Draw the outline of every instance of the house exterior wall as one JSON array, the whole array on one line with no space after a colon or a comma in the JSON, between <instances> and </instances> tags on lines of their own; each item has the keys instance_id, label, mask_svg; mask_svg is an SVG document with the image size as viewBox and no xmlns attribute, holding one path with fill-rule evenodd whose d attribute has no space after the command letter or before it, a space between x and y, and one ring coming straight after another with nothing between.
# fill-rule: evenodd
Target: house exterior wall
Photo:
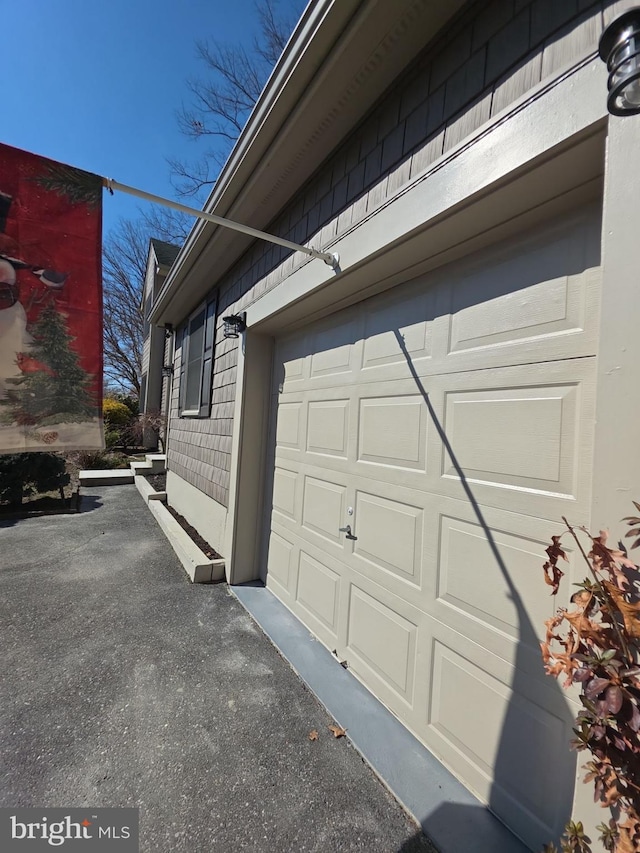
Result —
<instances>
[{"instance_id":1,"label":"house exterior wall","mask_svg":"<svg viewBox=\"0 0 640 853\"><path fill-rule=\"evenodd\" d=\"M266 229L285 238L326 248L403 192L441 156L450 152L468 136L543 81L556 76L594 53L603 27L625 4L584 0L485 0L468 4L379 101L377 105ZM210 419L178 418L177 381L172 396L168 466L171 471L225 507L229 505L231 451L239 343L222 338L221 319L225 313L241 311L278 286L307 260L271 244L258 241L221 280ZM177 347L174 376L179 376L181 352Z\"/></svg>"},{"instance_id":2,"label":"house exterior wall","mask_svg":"<svg viewBox=\"0 0 640 853\"><path fill-rule=\"evenodd\" d=\"M629 458L634 438L626 425L635 423L640 403L632 377L638 361L633 330L639 322L634 293L633 231L637 217L636 156L640 123L605 116L605 68L594 56L601 29L633 3L515 2L470 4L426 51L280 213L267 230L344 254L344 274L333 276L317 261L311 263L264 244L255 244L221 280L218 316L247 309L248 330L240 341L225 340L217 329L211 418L191 420L177 417L177 381L173 387L168 480L169 500L225 555L230 583L256 580L266 551L259 534L269 507L269 477L273 470L270 371L274 337L287 334L289 324L300 324L372 295L382 276L381 290L409 280L483 246L592 202L603 208L602 247L602 312L599 326L595 407L584 418L594 432L594 444L578 449L585 467L592 466L593 478L586 489L579 522L614 525L627 510L639 464ZM574 813L593 833L594 812L587 786L576 785ZM423 129L413 137L411 118ZM428 123L433 108L439 124ZM180 349L174 362L179 376Z\"/></svg>"}]
</instances>

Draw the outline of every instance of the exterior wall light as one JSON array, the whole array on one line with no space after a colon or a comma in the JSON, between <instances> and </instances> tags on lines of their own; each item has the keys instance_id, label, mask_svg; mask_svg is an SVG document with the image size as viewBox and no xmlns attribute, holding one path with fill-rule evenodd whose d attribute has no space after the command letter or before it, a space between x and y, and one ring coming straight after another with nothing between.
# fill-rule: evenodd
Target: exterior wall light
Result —
<instances>
[{"instance_id":1,"label":"exterior wall light","mask_svg":"<svg viewBox=\"0 0 640 853\"><path fill-rule=\"evenodd\" d=\"M606 64L609 72L607 108L612 115L625 116L640 113L640 7L635 7L614 20L603 32L599 44L599 55Z\"/></svg>"},{"instance_id":2,"label":"exterior wall light","mask_svg":"<svg viewBox=\"0 0 640 853\"><path fill-rule=\"evenodd\" d=\"M243 332L246 328L246 312L239 315L231 315L223 317L224 327L223 333L225 338L238 338L241 332Z\"/></svg>"}]
</instances>

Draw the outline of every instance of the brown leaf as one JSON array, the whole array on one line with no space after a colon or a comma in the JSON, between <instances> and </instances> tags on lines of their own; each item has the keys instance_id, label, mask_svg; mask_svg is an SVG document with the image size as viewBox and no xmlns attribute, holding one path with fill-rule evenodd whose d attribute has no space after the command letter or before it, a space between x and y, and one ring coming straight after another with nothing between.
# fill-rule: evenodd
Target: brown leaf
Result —
<instances>
[{"instance_id":1,"label":"brown leaf","mask_svg":"<svg viewBox=\"0 0 640 853\"><path fill-rule=\"evenodd\" d=\"M625 598L624 593L613 584L605 580L604 584L615 606L621 614L624 621L625 629L630 636L636 639L640 639L640 601L633 603L628 602Z\"/></svg>"},{"instance_id":2,"label":"brown leaf","mask_svg":"<svg viewBox=\"0 0 640 853\"><path fill-rule=\"evenodd\" d=\"M568 560L565 552L560 545L560 536L552 536L552 544L546 550L549 559L543 566L545 582L552 587L552 595L556 594L558 590L560 581L564 574L557 565L559 559Z\"/></svg>"},{"instance_id":3,"label":"brown leaf","mask_svg":"<svg viewBox=\"0 0 640 853\"><path fill-rule=\"evenodd\" d=\"M581 639L591 640L602 648L608 648L610 644L607 631L592 621L581 611L579 610L565 614L565 619L569 622Z\"/></svg>"},{"instance_id":4,"label":"brown leaf","mask_svg":"<svg viewBox=\"0 0 640 853\"><path fill-rule=\"evenodd\" d=\"M328 728L333 734L335 738L340 738L346 735L346 729L341 728L337 724L333 724L328 726Z\"/></svg>"},{"instance_id":5,"label":"brown leaf","mask_svg":"<svg viewBox=\"0 0 640 853\"><path fill-rule=\"evenodd\" d=\"M603 807L610 807L617 803L624 794L617 784L617 780L609 782L609 783L602 793L601 800Z\"/></svg>"},{"instance_id":6,"label":"brown leaf","mask_svg":"<svg viewBox=\"0 0 640 853\"><path fill-rule=\"evenodd\" d=\"M310 741L317 741L319 737L318 732L317 730L312 730L311 732L310 730L308 737Z\"/></svg>"},{"instance_id":7,"label":"brown leaf","mask_svg":"<svg viewBox=\"0 0 640 853\"><path fill-rule=\"evenodd\" d=\"M637 823L633 818L628 818L625 822L620 822L618 827L619 833L619 837L616 846L616 853L637 853L638 847L637 841L639 830Z\"/></svg>"}]
</instances>

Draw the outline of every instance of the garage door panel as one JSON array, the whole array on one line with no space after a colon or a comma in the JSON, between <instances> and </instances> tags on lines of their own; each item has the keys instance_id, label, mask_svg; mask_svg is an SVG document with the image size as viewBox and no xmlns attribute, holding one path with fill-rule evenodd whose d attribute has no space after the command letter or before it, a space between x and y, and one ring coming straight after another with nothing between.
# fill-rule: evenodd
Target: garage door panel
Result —
<instances>
[{"instance_id":1,"label":"garage door panel","mask_svg":"<svg viewBox=\"0 0 640 853\"><path fill-rule=\"evenodd\" d=\"M308 403L308 425L306 437L306 450L311 453L335 456L347 459L350 410L350 401L346 399L334 399Z\"/></svg>"},{"instance_id":2,"label":"garage door panel","mask_svg":"<svg viewBox=\"0 0 640 853\"><path fill-rule=\"evenodd\" d=\"M568 513L585 524L590 504L590 477L595 407L595 359L578 359L566 361L478 372L447 377L444 398L434 393L433 404L435 416L444 426L449 448L443 446L437 431L428 432L427 458L441 458L441 477L435 492L468 500L448 448L465 475L468 487L479 504L499 507L543 518L556 519Z\"/></svg>"},{"instance_id":3,"label":"garage door panel","mask_svg":"<svg viewBox=\"0 0 640 853\"><path fill-rule=\"evenodd\" d=\"M279 380L284 385L290 385L298 380L308 378L308 361L304 355L299 355L301 343L297 342L281 346L281 369L279 373Z\"/></svg>"},{"instance_id":4,"label":"garage door panel","mask_svg":"<svg viewBox=\"0 0 640 853\"><path fill-rule=\"evenodd\" d=\"M344 525L343 519L346 515L346 486L329 480L309 476L305 476L303 483L302 514L302 527L309 531L319 535L333 543L341 544L341 535L339 528Z\"/></svg>"},{"instance_id":5,"label":"garage door panel","mask_svg":"<svg viewBox=\"0 0 640 853\"><path fill-rule=\"evenodd\" d=\"M300 503L299 498L299 494L300 487L299 478L296 472L277 467L274 472L273 493L273 508L275 512L285 515L294 520L296 520Z\"/></svg>"},{"instance_id":6,"label":"garage door panel","mask_svg":"<svg viewBox=\"0 0 640 853\"><path fill-rule=\"evenodd\" d=\"M277 584L280 590L280 594L290 598L295 584L295 567L297 547L285 537L272 530L269 543L267 571L269 586Z\"/></svg>"},{"instance_id":7,"label":"garage door panel","mask_svg":"<svg viewBox=\"0 0 640 853\"><path fill-rule=\"evenodd\" d=\"M357 461L398 468L409 468L425 471L426 463L426 434L427 414L424 401L420 395L404 396L367 397L359 400L359 432L358 436Z\"/></svg>"},{"instance_id":8,"label":"garage door panel","mask_svg":"<svg viewBox=\"0 0 640 853\"><path fill-rule=\"evenodd\" d=\"M421 281L405 298L386 296L378 300L377 307L364 315L364 337L362 367L363 374L373 369L398 364L404 367L406 363L402 348L399 344L399 337L412 359L422 362L432 357L433 341L433 326L439 315L439 299L441 292L435 285L426 290Z\"/></svg>"},{"instance_id":9,"label":"garage door panel","mask_svg":"<svg viewBox=\"0 0 640 853\"><path fill-rule=\"evenodd\" d=\"M417 625L380 600L382 596L372 596L352 583L349 590L350 599L347 640L347 650L353 660L354 655L362 661L379 678L383 680L411 706L413 698L413 686L415 673Z\"/></svg>"},{"instance_id":10,"label":"garage door panel","mask_svg":"<svg viewBox=\"0 0 640 853\"><path fill-rule=\"evenodd\" d=\"M361 349L361 320L355 315L351 321L338 325L330 323L313 334L311 341L310 376L312 380L319 377L338 376L353 371L359 364Z\"/></svg>"},{"instance_id":11,"label":"garage door panel","mask_svg":"<svg viewBox=\"0 0 640 853\"><path fill-rule=\"evenodd\" d=\"M346 630L340 653L348 662L349 669L382 699L384 703L396 713L410 717L414 730L421 719L415 695L417 670L423 668L424 662L419 650L429 636L428 620L418 608L369 580L348 572L344 575L346 608L344 614Z\"/></svg>"},{"instance_id":12,"label":"garage door panel","mask_svg":"<svg viewBox=\"0 0 640 853\"><path fill-rule=\"evenodd\" d=\"M548 544L548 531L540 530L541 539L516 534L518 524L510 524L507 518L501 519L510 530L490 528L491 543L479 521L441 514L438 541L436 602L434 610L439 619L466 633L471 630L463 622L473 620L493 632L499 632L534 649L539 664L538 641L544 637L544 622L553 616L557 607L567 604L567 593L563 591L559 598L552 598L542 586L541 556Z\"/></svg>"},{"instance_id":13,"label":"garage door panel","mask_svg":"<svg viewBox=\"0 0 640 853\"><path fill-rule=\"evenodd\" d=\"M286 447L293 450L301 450L303 446L302 439L304 432L304 426L303 419L305 412L305 405L301 402L298 401L294 402L283 402L278 408L278 412L276 428L276 443L278 447Z\"/></svg>"},{"instance_id":14,"label":"garage door panel","mask_svg":"<svg viewBox=\"0 0 640 853\"><path fill-rule=\"evenodd\" d=\"M363 560L367 565L360 567L364 573L374 567L392 575L391 583L398 577L419 588L421 584L421 571L423 560L423 543L424 511L421 507L389 499L378 495L356 490L354 519L357 519L357 530L358 538L354 545L354 565ZM407 591L407 595L415 595L415 590Z\"/></svg>"},{"instance_id":15,"label":"garage door panel","mask_svg":"<svg viewBox=\"0 0 640 853\"><path fill-rule=\"evenodd\" d=\"M505 806L506 792L510 801L503 814L509 814L511 825L515 819L526 829L525 836L530 838L540 832L547 839L555 834L562 822L562 798L572 789L575 760L566 747L571 731L564 714L556 714L536 702L526 700L508 685L442 642L434 640L432 687L429 710L429 724L432 748L458 775L463 775L482 800L489 801L498 815ZM549 778L552 767L556 782L561 781L557 788ZM496 799L496 788L503 794Z\"/></svg>"},{"instance_id":16,"label":"garage door panel","mask_svg":"<svg viewBox=\"0 0 640 853\"><path fill-rule=\"evenodd\" d=\"M308 618L313 621L315 630L323 635L323 639L328 640L336 646L338 638L338 617L340 609L341 579L340 572L328 567L325 561L318 560L302 548L299 553L299 558L295 599L296 603L307 612Z\"/></svg>"},{"instance_id":17,"label":"garage door panel","mask_svg":"<svg viewBox=\"0 0 640 853\"><path fill-rule=\"evenodd\" d=\"M447 392L445 402L445 428L459 465L469 479L534 491L554 492L575 498L575 451L572 440L575 435L578 385L565 386L535 386L515 388L510 387L462 392ZM443 467L443 476L458 476L449 456Z\"/></svg>"},{"instance_id":18,"label":"garage door panel","mask_svg":"<svg viewBox=\"0 0 640 853\"><path fill-rule=\"evenodd\" d=\"M598 267L598 257L588 257L588 236L586 230L576 225L544 236L541 240L523 241L518 250L481 257L452 279L451 333L449 353L472 348L483 348L535 337L582 331L585 326L585 279L589 269Z\"/></svg>"}]
</instances>

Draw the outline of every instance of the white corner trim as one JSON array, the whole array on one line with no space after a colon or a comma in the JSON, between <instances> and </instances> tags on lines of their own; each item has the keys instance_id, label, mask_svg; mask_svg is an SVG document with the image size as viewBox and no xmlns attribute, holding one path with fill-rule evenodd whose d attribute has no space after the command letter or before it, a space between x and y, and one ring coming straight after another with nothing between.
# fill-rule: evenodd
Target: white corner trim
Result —
<instances>
[{"instance_id":1,"label":"white corner trim","mask_svg":"<svg viewBox=\"0 0 640 853\"><path fill-rule=\"evenodd\" d=\"M234 543L239 532L237 528L238 518L239 482L242 447L242 433L243 417L245 409L245 355L246 333L242 333L238 353L236 372L236 388L233 419L230 467L230 476L228 514L228 521L225 533L224 548L231 568L233 566Z\"/></svg>"}]
</instances>

